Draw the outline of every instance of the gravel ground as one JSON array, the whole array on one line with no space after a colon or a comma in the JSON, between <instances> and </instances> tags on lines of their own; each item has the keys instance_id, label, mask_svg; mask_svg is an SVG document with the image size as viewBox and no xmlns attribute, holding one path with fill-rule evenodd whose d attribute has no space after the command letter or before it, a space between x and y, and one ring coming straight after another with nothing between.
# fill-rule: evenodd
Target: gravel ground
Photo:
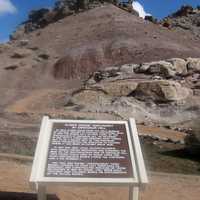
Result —
<instances>
[{"instance_id":1,"label":"gravel ground","mask_svg":"<svg viewBox=\"0 0 200 200\"><path fill-rule=\"evenodd\" d=\"M141 190L140 195L140 200L175 200L179 199L184 200L199 200L200 192L200 176L190 176L174 174L160 173L150 172L149 175L150 183L146 187ZM24 163L17 161L2 159L0 162L0 200L35 200L36 196L32 190L31 190L28 182L31 169L31 163ZM88 200L92 199L99 200L123 200L128 199L128 188L100 187L56 187L58 186L49 188L48 193L53 194L53 195L48 196L48 200L64 200L68 199L73 200Z\"/></svg>"}]
</instances>

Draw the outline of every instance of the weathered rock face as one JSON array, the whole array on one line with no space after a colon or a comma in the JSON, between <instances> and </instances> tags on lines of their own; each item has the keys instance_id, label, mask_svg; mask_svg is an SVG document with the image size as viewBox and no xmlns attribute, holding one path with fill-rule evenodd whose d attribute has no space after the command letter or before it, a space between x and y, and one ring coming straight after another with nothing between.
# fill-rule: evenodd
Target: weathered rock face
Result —
<instances>
[{"instance_id":1,"label":"weathered rock face","mask_svg":"<svg viewBox=\"0 0 200 200\"><path fill-rule=\"evenodd\" d=\"M171 58L173 59L168 59L167 62L171 63L173 66L173 70L175 70L177 75L183 75L183 76L187 74L187 63L184 59L176 58Z\"/></svg>"},{"instance_id":2,"label":"weathered rock face","mask_svg":"<svg viewBox=\"0 0 200 200\"><path fill-rule=\"evenodd\" d=\"M170 63L165 61L162 61L158 62L146 63L134 71L141 73L153 74L162 76L163 77L168 78L173 77L176 73L174 66Z\"/></svg>"},{"instance_id":3,"label":"weathered rock face","mask_svg":"<svg viewBox=\"0 0 200 200\"><path fill-rule=\"evenodd\" d=\"M102 64L102 57L99 52L98 52L94 49L92 49L87 51L78 58L77 59L77 60L72 57L74 56L66 56L63 58L62 58L56 62L53 68L53 76L57 79L66 79L87 78L87 77L89 74L98 70Z\"/></svg>"},{"instance_id":4,"label":"weathered rock face","mask_svg":"<svg viewBox=\"0 0 200 200\"><path fill-rule=\"evenodd\" d=\"M141 65L141 66L135 69L135 72L138 73L142 73L158 75L164 78L171 78L177 75L181 75L183 76L187 74L187 64L185 60L178 58L175 58L164 61L160 61L149 63L145 63Z\"/></svg>"},{"instance_id":5,"label":"weathered rock face","mask_svg":"<svg viewBox=\"0 0 200 200\"><path fill-rule=\"evenodd\" d=\"M187 61L187 66L188 70L193 72L200 73L200 59L196 58L188 58Z\"/></svg>"},{"instance_id":6,"label":"weathered rock face","mask_svg":"<svg viewBox=\"0 0 200 200\"><path fill-rule=\"evenodd\" d=\"M105 83L96 84L93 86L90 87L92 88L97 88L103 91L110 96L117 97L127 96L133 91L137 88L138 83L133 81L126 80L122 80L122 81L105 82Z\"/></svg>"},{"instance_id":7,"label":"weathered rock face","mask_svg":"<svg viewBox=\"0 0 200 200\"><path fill-rule=\"evenodd\" d=\"M27 49L26 49L19 48L15 50L11 56L13 58L20 58L18 59L23 58L24 58L32 54L32 51Z\"/></svg>"},{"instance_id":8,"label":"weathered rock face","mask_svg":"<svg viewBox=\"0 0 200 200\"><path fill-rule=\"evenodd\" d=\"M114 80L116 78L126 79L126 78L136 76L140 78L143 77L149 79L171 79L176 80L177 78L182 79L185 77L193 75L188 79L192 79L193 82L198 82L199 78L199 73L200 59L198 58L191 58L183 59L177 58L173 58L171 59L151 62L147 63L137 64L126 64L119 67L119 66L107 68L103 70L93 73L89 80L90 81L94 83L104 80L108 80L110 79Z\"/></svg>"},{"instance_id":9,"label":"weathered rock face","mask_svg":"<svg viewBox=\"0 0 200 200\"><path fill-rule=\"evenodd\" d=\"M130 95L140 100L146 101L149 100L149 99L159 103L166 103L174 101L178 101L186 99L192 92L188 89L181 86L180 84L173 81L167 81L163 80L161 81L148 81L139 83L135 91L133 91Z\"/></svg>"},{"instance_id":10,"label":"weathered rock face","mask_svg":"<svg viewBox=\"0 0 200 200\"><path fill-rule=\"evenodd\" d=\"M183 30L187 32L189 32L196 36L198 39L200 36L200 11L197 6L197 8L195 9L190 6L182 6L178 11L162 20L161 23L162 25L171 29L178 30Z\"/></svg>"},{"instance_id":11,"label":"weathered rock face","mask_svg":"<svg viewBox=\"0 0 200 200\"><path fill-rule=\"evenodd\" d=\"M104 113L112 115L120 119L125 119L133 116L139 122L164 124L179 123L192 118L197 118L200 112L199 96L195 95L195 91L199 87L194 84L191 78L196 76L196 81L198 78L198 73L194 70L198 64L197 59L194 59L192 70L193 71L189 72L188 64L193 60L190 58L186 59L173 58L164 61L160 61L141 64L128 64L116 67L111 67L101 71L96 72L85 82L85 86L80 90L74 92L68 100L66 107L67 110L78 110L85 113ZM166 71L169 76L169 72L166 70L171 70L173 73L170 77L159 73L162 66ZM159 74L161 81L153 78ZM177 79L177 76L181 76L181 80ZM151 72L146 72L151 68Z\"/></svg>"}]
</instances>

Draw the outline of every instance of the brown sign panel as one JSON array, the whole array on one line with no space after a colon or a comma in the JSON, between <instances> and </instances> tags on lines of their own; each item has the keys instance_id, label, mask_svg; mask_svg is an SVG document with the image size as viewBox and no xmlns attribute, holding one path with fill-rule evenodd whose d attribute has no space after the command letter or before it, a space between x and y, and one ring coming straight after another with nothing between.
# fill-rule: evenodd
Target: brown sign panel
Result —
<instances>
[{"instance_id":1,"label":"brown sign panel","mask_svg":"<svg viewBox=\"0 0 200 200\"><path fill-rule=\"evenodd\" d=\"M101 178L129 178L133 177L133 173L131 160L125 124L90 123L63 123L54 123L53 125L49 147L47 160L45 172L45 177L64 177Z\"/></svg>"}]
</instances>

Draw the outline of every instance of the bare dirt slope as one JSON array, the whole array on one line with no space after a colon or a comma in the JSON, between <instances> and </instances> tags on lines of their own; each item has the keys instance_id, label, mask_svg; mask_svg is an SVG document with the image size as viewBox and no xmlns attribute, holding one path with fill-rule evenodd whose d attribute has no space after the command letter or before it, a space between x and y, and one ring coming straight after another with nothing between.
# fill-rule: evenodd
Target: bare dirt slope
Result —
<instances>
[{"instance_id":1,"label":"bare dirt slope","mask_svg":"<svg viewBox=\"0 0 200 200\"><path fill-rule=\"evenodd\" d=\"M184 200L199 200L200 191L199 186L200 182L200 178L196 176L188 176L173 174L149 173L150 180L150 184L146 188L141 191L140 200L150 200L148 199L157 200L175 200L179 199ZM1 176L0 180L0 196L2 200L19 199L23 199L26 195L26 199L34 200L36 197L30 194L34 192L30 188L28 181L30 174L31 164L25 164L13 161L1 160L0 163L0 172ZM86 199L107 200L105 199L114 200L123 200L128 199L128 188L117 188L112 187L110 188L100 187L94 188L96 187L53 187L49 189L49 193L56 194L57 198L54 199L58 199L62 200L69 199L76 200ZM4 197L7 196L7 198Z\"/></svg>"},{"instance_id":2,"label":"bare dirt slope","mask_svg":"<svg viewBox=\"0 0 200 200\"><path fill-rule=\"evenodd\" d=\"M31 43L35 45L39 44L41 48L47 49L52 52L53 55L58 55L63 58L54 66L53 75L57 78L74 78L79 77L83 74L87 74L97 69L118 64L141 62L174 57L197 56L199 55L199 45L197 41L193 41L191 34L182 34L168 30L167 29L143 20L112 5L107 5L103 7L96 8L87 12L81 13L75 16L71 16L59 21L59 23L55 23L50 25L44 29L36 31L27 37L31 39Z\"/></svg>"},{"instance_id":3,"label":"bare dirt slope","mask_svg":"<svg viewBox=\"0 0 200 200\"><path fill-rule=\"evenodd\" d=\"M106 5L85 12L70 16L51 24L44 28L25 35L22 39L28 39L29 42L26 48L31 48L32 52L32 58L28 60L24 59L25 65L29 67L22 73L26 75L26 79L37 80L36 84L45 85L44 79L47 83L48 76L58 78L77 78L96 70L102 68L119 64L144 62L175 57L196 57L200 54L199 43L191 34L183 32L183 33L167 30L169 29L151 23L122 10L115 6L106 4ZM41 56L40 50L45 51L45 54L48 54L48 59L38 61L38 55ZM18 40L11 44L16 47L21 42ZM14 74L18 73L19 67ZM12 75L10 78L15 78Z\"/></svg>"},{"instance_id":4,"label":"bare dirt slope","mask_svg":"<svg viewBox=\"0 0 200 200\"><path fill-rule=\"evenodd\" d=\"M169 30L163 27L141 19L110 4L104 6L98 7L85 12L70 16L51 24L44 28L25 35L20 39L4 45L0 45L0 92L2 96L0 100L0 109L2 116L6 109L17 101L28 98L29 102L31 97L33 100L33 105L39 94L44 90L44 94L39 102L43 105L42 101L47 102L51 101L48 95L51 89L54 97L57 90L58 96L63 96L63 91L70 88L76 88L80 86L80 80L65 80L68 78L76 79L104 67L127 63L140 63L146 61L158 60L166 58L177 57L187 57L189 56L196 57L200 55L200 42L194 39L192 35L188 33L182 33ZM64 103L64 96L62 100Z\"/></svg>"}]
</instances>

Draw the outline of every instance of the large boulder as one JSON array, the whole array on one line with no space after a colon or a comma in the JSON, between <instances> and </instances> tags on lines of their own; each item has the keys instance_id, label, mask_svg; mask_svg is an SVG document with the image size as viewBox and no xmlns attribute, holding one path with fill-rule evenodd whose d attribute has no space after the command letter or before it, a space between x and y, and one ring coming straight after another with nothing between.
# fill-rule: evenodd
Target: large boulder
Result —
<instances>
[{"instance_id":1,"label":"large boulder","mask_svg":"<svg viewBox=\"0 0 200 200\"><path fill-rule=\"evenodd\" d=\"M77 91L73 94L71 99L68 100L70 101L65 103L68 105L86 105L90 105L91 107L97 105L105 105L107 101L108 96L103 90L95 88L96 89L82 89Z\"/></svg>"},{"instance_id":2,"label":"large boulder","mask_svg":"<svg viewBox=\"0 0 200 200\"><path fill-rule=\"evenodd\" d=\"M141 64L141 66L140 67L135 69L135 72L138 73L143 73L153 75L157 75L161 76L165 78L170 78L176 75L176 70L175 66L171 63L166 61L159 61L157 62L153 62Z\"/></svg>"},{"instance_id":3,"label":"large boulder","mask_svg":"<svg viewBox=\"0 0 200 200\"><path fill-rule=\"evenodd\" d=\"M176 76L176 75L180 75L183 76L187 74L187 65L188 61L191 62L196 62L196 60L186 60L179 58L170 58L172 59L157 61L148 63L144 63L139 66L140 67L135 67L134 71L137 73L142 73L152 75L158 75L163 77L164 78L172 78Z\"/></svg>"},{"instance_id":4,"label":"large boulder","mask_svg":"<svg viewBox=\"0 0 200 200\"><path fill-rule=\"evenodd\" d=\"M198 58L188 58L187 61L187 67L189 71L200 73L200 59Z\"/></svg>"},{"instance_id":5,"label":"large boulder","mask_svg":"<svg viewBox=\"0 0 200 200\"><path fill-rule=\"evenodd\" d=\"M181 75L186 75L187 73L187 63L184 59L178 58L170 58L172 59L168 59L167 62L171 63L174 67L175 68L172 68L176 70L176 74Z\"/></svg>"},{"instance_id":6,"label":"large boulder","mask_svg":"<svg viewBox=\"0 0 200 200\"><path fill-rule=\"evenodd\" d=\"M21 59L19 58L24 58L32 54L32 51L28 49L22 48L17 48L13 53L11 56L12 58L16 58Z\"/></svg>"},{"instance_id":7,"label":"large boulder","mask_svg":"<svg viewBox=\"0 0 200 200\"><path fill-rule=\"evenodd\" d=\"M97 84L94 86L92 87L97 87L102 89L100 90L106 91L104 92L110 96L119 97L120 97L129 95L131 92L135 90L138 84L136 81L126 80L120 80L122 81L105 82L106 83Z\"/></svg>"},{"instance_id":8,"label":"large boulder","mask_svg":"<svg viewBox=\"0 0 200 200\"><path fill-rule=\"evenodd\" d=\"M173 81L163 80L157 80L153 81L146 81L138 83L138 85L136 89L129 95L132 96L133 96L138 99L143 101L152 100L155 102L160 103L166 103L174 101L178 101L186 99L191 93L191 90L187 88L183 87L178 83Z\"/></svg>"}]
</instances>

